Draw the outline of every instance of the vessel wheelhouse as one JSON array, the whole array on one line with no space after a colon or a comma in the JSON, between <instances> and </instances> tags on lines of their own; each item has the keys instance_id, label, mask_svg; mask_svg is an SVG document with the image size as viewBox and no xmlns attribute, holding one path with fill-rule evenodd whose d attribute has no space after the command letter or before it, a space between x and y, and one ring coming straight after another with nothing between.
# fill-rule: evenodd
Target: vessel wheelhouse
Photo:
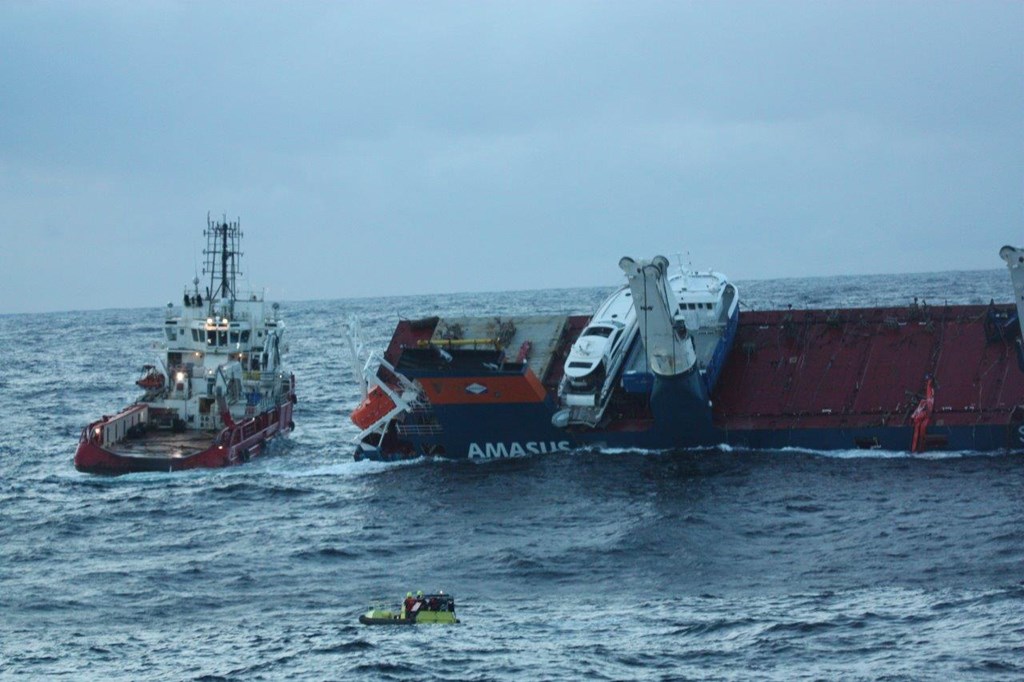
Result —
<instances>
[{"instance_id":1,"label":"vessel wheelhouse","mask_svg":"<svg viewBox=\"0 0 1024 682\"><path fill-rule=\"evenodd\" d=\"M672 327L677 330L685 329L692 340L698 369L709 391L714 389L725 358L732 345L739 316L739 294L736 286L724 274L710 270L706 271L681 270L676 274L668 276L668 286L674 297L675 306L672 316Z\"/></svg>"}]
</instances>

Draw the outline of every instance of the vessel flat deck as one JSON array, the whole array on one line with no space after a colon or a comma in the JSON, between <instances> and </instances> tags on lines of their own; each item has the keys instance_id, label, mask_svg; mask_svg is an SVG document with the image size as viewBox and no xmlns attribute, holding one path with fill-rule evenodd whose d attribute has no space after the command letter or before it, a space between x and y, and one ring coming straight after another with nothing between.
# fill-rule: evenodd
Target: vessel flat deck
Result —
<instances>
[{"instance_id":1,"label":"vessel flat deck","mask_svg":"<svg viewBox=\"0 0 1024 682\"><path fill-rule=\"evenodd\" d=\"M116 454L129 457L158 458L162 457L170 459L186 457L204 451L212 445L217 436L217 432L188 430L176 433L171 431L158 430L148 432L142 437L126 439L107 449Z\"/></svg>"},{"instance_id":2,"label":"vessel flat deck","mask_svg":"<svg viewBox=\"0 0 1024 682\"><path fill-rule=\"evenodd\" d=\"M441 318L430 341L442 346L445 341L445 334L455 328L460 329L461 339L496 339L500 323L512 322L516 330L505 346L506 360L515 360L521 346L526 342L530 343L531 347L527 360L527 364L537 377L544 377L557 350L567 324L567 317L563 315L536 315L532 316L515 316L503 318L487 317L475 317Z\"/></svg>"}]
</instances>

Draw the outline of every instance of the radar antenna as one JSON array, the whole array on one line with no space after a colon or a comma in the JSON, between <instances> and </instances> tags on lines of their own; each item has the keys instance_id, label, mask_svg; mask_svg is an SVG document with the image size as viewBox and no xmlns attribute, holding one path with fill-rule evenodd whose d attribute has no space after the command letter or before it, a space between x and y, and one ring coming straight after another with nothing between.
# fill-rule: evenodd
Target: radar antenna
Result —
<instances>
[{"instance_id":1,"label":"radar antenna","mask_svg":"<svg viewBox=\"0 0 1024 682\"><path fill-rule=\"evenodd\" d=\"M239 220L231 222L222 217L220 221L211 220L208 213L208 228L203 232L207 239L207 247L203 250L204 260L203 275L210 274L210 285L208 289L209 304L211 311L217 300L224 300L233 303L236 297L236 277L242 274L238 264L243 253L239 250L242 235Z\"/></svg>"}]
</instances>

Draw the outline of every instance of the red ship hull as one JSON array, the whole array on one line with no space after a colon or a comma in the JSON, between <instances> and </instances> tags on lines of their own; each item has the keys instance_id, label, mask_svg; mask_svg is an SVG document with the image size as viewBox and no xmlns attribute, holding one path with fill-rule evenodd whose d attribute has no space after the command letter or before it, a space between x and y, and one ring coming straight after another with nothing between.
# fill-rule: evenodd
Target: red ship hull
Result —
<instances>
[{"instance_id":1,"label":"red ship hull","mask_svg":"<svg viewBox=\"0 0 1024 682\"><path fill-rule=\"evenodd\" d=\"M268 441L273 437L290 432L295 427L292 420L293 402L289 401L216 433L164 433L141 430L113 444L105 444L102 434L105 429L117 427L119 421L130 420L143 406L135 405L111 417L106 417L91 424L83 430L74 458L74 464L77 470L84 473L111 475L153 471L168 472L199 468L220 468L245 463L264 452ZM202 441L205 437L208 441L204 448Z\"/></svg>"},{"instance_id":2,"label":"red ship hull","mask_svg":"<svg viewBox=\"0 0 1024 682\"><path fill-rule=\"evenodd\" d=\"M763 431L849 431L857 429L904 427L912 432L914 414L923 403L929 379L934 381L934 399L928 410L926 430L938 436L917 449L943 449L941 434L948 428L1004 427L1007 437L998 445L978 442L977 449L1022 446L1018 430L1024 417L1024 374L1018 366L1014 342L992 338L986 327L988 306L948 306L923 310L890 308L754 312L743 312L734 345L714 395L714 420L716 427L735 434ZM873 447L875 443L836 439L841 447ZM912 449L909 436L899 449Z\"/></svg>"}]
</instances>

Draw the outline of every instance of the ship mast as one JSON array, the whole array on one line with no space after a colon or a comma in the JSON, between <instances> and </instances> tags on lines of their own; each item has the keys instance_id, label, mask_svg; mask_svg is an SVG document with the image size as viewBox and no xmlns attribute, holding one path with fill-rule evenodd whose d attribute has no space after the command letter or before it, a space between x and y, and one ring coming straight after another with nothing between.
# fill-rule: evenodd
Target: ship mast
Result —
<instances>
[{"instance_id":1,"label":"ship mast","mask_svg":"<svg viewBox=\"0 0 1024 682\"><path fill-rule=\"evenodd\" d=\"M232 309L236 296L236 279L241 272L239 268L239 260L242 254L239 249L242 234L239 220L231 222L224 218L220 221L211 220L208 214L208 226L204 233L208 241L203 253L205 258L203 272L210 275L210 283L207 292L209 314L214 315L217 300L226 300L229 316L233 313Z\"/></svg>"}]
</instances>

